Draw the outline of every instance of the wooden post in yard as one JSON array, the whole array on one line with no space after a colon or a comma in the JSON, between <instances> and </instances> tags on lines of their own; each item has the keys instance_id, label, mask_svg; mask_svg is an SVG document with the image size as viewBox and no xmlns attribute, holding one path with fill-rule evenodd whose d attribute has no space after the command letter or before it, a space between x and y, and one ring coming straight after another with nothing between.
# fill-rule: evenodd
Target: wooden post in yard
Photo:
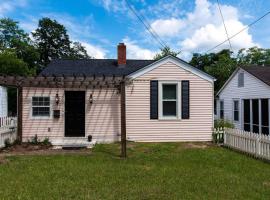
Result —
<instances>
[{"instance_id":1,"label":"wooden post in yard","mask_svg":"<svg viewBox=\"0 0 270 200\"><path fill-rule=\"evenodd\" d=\"M22 87L18 87L17 92L18 90L17 95L17 118L18 116L17 123L17 129L18 139L21 143L22 141L22 119L23 113L22 115L23 106L23 102Z\"/></svg>"},{"instance_id":2,"label":"wooden post in yard","mask_svg":"<svg viewBox=\"0 0 270 200\"><path fill-rule=\"evenodd\" d=\"M121 101L121 157L126 158L127 155L126 150L126 100L125 87L125 83L123 80L120 85Z\"/></svg>"}]
</instances>

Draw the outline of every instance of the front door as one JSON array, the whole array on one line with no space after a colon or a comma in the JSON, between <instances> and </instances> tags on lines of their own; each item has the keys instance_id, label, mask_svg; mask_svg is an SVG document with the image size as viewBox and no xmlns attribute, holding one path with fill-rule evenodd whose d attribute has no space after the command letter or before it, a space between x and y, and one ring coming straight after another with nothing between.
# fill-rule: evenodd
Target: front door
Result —
<instances>
[{"instance_id":1,"label":"front door","mask_svg":"<svg viewBox=\"0 0 270 200\"><path fill-rule=\"evenodd\" d=\"M85 91L65 91L65 137L85 137Z\"/></svg>"}]
</instances>

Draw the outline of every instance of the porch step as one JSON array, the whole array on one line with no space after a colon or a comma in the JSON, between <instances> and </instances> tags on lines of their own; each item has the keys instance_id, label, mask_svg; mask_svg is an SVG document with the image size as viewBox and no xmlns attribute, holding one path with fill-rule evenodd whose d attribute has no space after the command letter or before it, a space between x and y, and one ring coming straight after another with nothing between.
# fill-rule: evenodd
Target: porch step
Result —
<instances>
[{"instance_id":1,"label":"porch step","mask_svg":"<svg viewBox=\"0 0 270 200\"><path fill-rule=\"evenodd\" d=\"M97 142L93 141L90 142L86 139L88 138L61 138L59 139L52 139L51 143L52 143L53 146L61 148L64 147L81 147L92 148L95 144Z\"/></svg>"}]
</instances>

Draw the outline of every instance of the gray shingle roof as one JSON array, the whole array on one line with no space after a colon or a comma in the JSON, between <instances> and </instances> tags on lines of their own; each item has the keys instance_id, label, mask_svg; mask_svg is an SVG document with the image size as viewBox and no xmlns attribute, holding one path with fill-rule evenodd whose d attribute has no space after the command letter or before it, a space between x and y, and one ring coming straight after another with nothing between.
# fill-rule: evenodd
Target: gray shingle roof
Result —
<instances>
[{"instance_id":1,"label":"gray shingle roof","mask_svg":"<svg viewBox=\"0 0 270 200\"><path fill-rule=\"evenodd\" d=\"M245 67L240 67L243 69L254 76L259 79L265 83L270 86L270 66L243 66Z\"/></svg>"},{"instance_id":2,"label":"gray shingle roof","mask_svg":"<svg viewBox=\"0 0 270 200\"><path fill-rule=\"evenodd\" d=\"M51 76L55 75L56 76L60 76L62 75L67 76L71 76L75 75L80 76L80 75L91 76L95 75L96 76L103 76L101 75L110 76L114 75L117 76L125 76L130 74L156 61L154 60L127 60L126 66L120 67L117 64L117 59L83 59L79 60L63 59L58 59L52 61L39 75Z\"/></svg>"}]
</instances>

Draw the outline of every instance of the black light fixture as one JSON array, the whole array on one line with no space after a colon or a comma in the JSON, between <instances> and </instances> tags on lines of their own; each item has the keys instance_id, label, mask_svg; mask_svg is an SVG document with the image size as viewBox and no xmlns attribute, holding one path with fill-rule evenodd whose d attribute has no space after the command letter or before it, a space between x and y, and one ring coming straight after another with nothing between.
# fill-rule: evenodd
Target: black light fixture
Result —
<instances>
[{"instance_id":1,"label":"black light fixture","mask_svg":"<svg viewBox=\"0 0 270 200\"><path fill-rule=\"evenodd\" d=\"M94 103L93 102L93 94L90 94L89 101L90 104Z\"/></svg>"},{"instance_id":2,"label":"black light fixture","mask_svg":"<svg viewBox=\"0 0 270 200\"><path fill-rule=\"evenodd\" d=\"M55 103L58 105L60 101L60 96L59 98L58 92L55 97Z\"/></svg>"}]
</instances>

